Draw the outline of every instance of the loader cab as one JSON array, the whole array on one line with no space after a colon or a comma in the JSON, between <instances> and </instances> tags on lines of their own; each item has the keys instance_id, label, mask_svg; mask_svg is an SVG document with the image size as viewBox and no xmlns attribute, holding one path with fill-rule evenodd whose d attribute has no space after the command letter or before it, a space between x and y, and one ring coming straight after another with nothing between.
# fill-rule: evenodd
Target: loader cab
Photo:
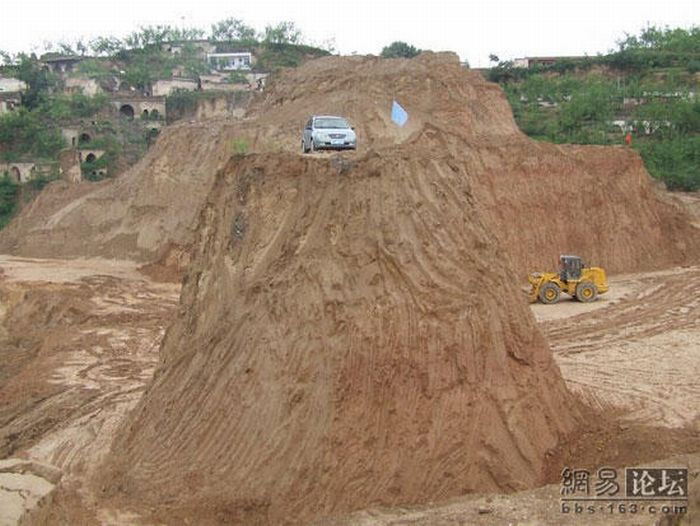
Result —
<instances>
[{"instance_id":1,"label":"loader cab","mask_svg":"<svg viewBox=\"0 0 700 526\"><path fill-rule=\"evenodd\" d=\"M560 258L560 279L564 282L581 280L582 274L582 270L584 267L584 263L580 257L576 256L561 255Z\"/></svg>"}]
</instances>

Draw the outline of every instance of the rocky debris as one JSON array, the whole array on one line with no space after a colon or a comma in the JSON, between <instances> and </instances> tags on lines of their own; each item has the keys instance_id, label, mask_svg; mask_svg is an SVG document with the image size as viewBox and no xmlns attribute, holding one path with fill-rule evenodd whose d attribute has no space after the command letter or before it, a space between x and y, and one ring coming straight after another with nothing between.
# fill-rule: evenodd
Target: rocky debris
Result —
<instances>
[{"instance_id":1,"label":"rocky debris","mask_svg":"<svg viewBox=\"0 0 700 526\"><path fill-rule=\"evenodd\" d=\"M0 525L7 526L19 524L28 514L45 504L61 478L62 473L59 469L49 465L23 459L13 458L0 460Z\"/></svg>"}]
</instances>

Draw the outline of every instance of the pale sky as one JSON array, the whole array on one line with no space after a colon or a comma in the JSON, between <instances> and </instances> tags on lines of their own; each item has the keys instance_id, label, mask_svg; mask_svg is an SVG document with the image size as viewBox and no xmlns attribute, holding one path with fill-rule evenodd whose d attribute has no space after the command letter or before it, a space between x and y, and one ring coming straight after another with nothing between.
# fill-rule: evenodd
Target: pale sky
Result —
<instances>
[{"instance_id":1,"label":"pale sky","mask_svg":"<svg viewBox=\"0 0 700 526\"><path fill-rule=\"evenodd\" d=\"M212 0L29 0L4 1L0 12L0 50L12 52L41 50L43 41L72 41L81 36L89 39L99 35L123 37L139 25L162 24L196 26L208 29L211 23L232 16L241 19L259 30L283 20L294 21L309 41L320 43L333 38L340 54L378 54L383 46L395 40L403 40L423 49L454 51L474 67L488 66L488 55L495 52L502 60L525 56L594 54L608 51L625 32L635 34L647 24L685 28L700 24L700 0L544 0L522 1L513 0L471 1L441 0L315 0L297 1L255 0L232 2Z\"/></svg>"}]
</instances>

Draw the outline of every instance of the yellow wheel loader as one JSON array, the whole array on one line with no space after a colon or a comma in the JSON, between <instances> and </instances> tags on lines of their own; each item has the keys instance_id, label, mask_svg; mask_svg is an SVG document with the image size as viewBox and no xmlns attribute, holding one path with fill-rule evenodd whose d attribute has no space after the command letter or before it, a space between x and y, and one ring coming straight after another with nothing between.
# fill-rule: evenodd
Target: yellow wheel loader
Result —
<instances>
[{"instance_id":1,"label":"yellow wheel loader","mask_svg":"<svg viewBox=\"0 0 700 526\"><path fill-rule=\"evenodd\" d=\"M553 304L559 302L562 291L582 302L593 302L599 294L604 294L609 290L605 270L599 267L587 267L579 256L563 255L560 258L560 266L559 273L533 273L527 278L531 285L530 298L531 302L539 301L545 304Z\"/></svg>"}]
</instances>

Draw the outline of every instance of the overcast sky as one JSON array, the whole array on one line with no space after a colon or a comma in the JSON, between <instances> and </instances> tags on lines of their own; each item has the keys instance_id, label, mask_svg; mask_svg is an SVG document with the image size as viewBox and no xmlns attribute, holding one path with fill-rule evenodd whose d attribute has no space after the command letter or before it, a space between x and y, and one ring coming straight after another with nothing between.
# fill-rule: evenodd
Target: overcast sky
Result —
<instances>
[{"instance_id":1,"label":"overcast sky","mask_svg":"<svg viewBox=\"0 0 700 526\"><path fill-rule=\"evenodd\" d=\"M453 50L474 67L487 66L489 53L495 53L502 59L524 56L597 54L609 50L625 32L636 33L647 24L685 28L700 24L700 0L541 0L525 1L509 0L475 1L437 0L319 0L292 1L256 0L229 2L210 0L21 0L14 2L4 0L0 15L0 49L14 53L39 49L44 41L74 41L77 37L114 36L122 37L140 25L163 24L209 27L212 22L232 16L242 19L257 29L284 20L294 21L310 41L319 43L333 38L339 53L378 54L383 46L395 40L404 40L422 49Z\"/></svg>"}]
</instances>

